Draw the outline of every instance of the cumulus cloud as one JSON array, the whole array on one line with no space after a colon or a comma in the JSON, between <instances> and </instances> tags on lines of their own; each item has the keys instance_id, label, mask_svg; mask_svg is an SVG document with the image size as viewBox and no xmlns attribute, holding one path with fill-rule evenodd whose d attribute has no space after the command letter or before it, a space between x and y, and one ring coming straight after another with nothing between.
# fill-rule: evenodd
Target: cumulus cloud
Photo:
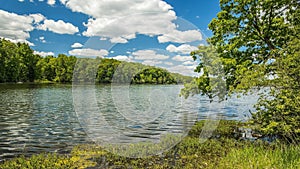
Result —
<instances>
[{"instance_id":1,"label":"cumulus cloud","mask_svg":"<svg viewBox=\"0 0 300 169\"><path fill-rule=\"evenodd\" d=\"M185 56L177 55L173 57L172 60L179 61L180 62L193 61L193 58L190 56Z\"/></svg>"},{"instance_id":2,"label":"cumulus cloud","mask_svg":"<svg viewBox=\"0 0 300 169\"><path fill-rule=\"evenodd\" d=\"M197 65L199 63L191 61L190 61L186 61L181 64L186 65Z\"/></svg>"},{"instance_id":3,"label":"cumulus cloud","mask_svg":"<svg viewBox=\"0 0 300 169\"><path fill-rule=\"evenodd\" d=\"M178 73L185 75L191 76L195 76L198 74L194 72L194 69L197 67L193 65L193 66L180 65L176 65L176 66L165 68L171 72Z\"/></svg>"},{"instance_id":4,"label":"cumulus cloud","mask_svg":"<svg viewBox=\"0 0 300 169\"><path fill-rule=\"evenodd\" d=\"M70 47L75 48L80 48L84 46L80 43L75 43Z\"/></svg>"},{"instance_id":5,"label":"cumulus cloud","mask_svg":"<svg viewBox=\"0 0 300 169\"><path fill-rule=\"evenodd\" d=\"M139 60L164 60L169 58L169 56L161 54L156 53L156 51L152 50L138 50L140 51L136 51L132 53L132 57L133 55L134 59Z\"/></svg>"},{"instance_id":6,"label":"cumulus cloud","mask_svg":"<svg viewBox=\"0 0 300 169\"><path fill-rule=\"evenodd\" d=\"M167 12L173 8L170 5L163 1L159 0L150 0L146 1L140 0L121 0L123 1L115 0L109 0L111 1L103 0L91 0L87 1L77 0L60 0L62 4L66 5L70 9L75 12L79 12L87 14L95 18L117 18L125 16L130 15L133 13L149 13L149 15L153 15L151 13L157 12L156 13L160 12L162 13Z\"/></svg>"},{"instance_id":7,"label":"cumulus cloud","mask_svg":"<svg viewBox=\"0 0 300 169\"><path fill-rule=\"evenodd\" d=\"M0 10L0 37L5 38L12 41L13 42L23 42L27 43L32 46L34 46L34 44L28 41L30 37L30 32L34 30L34 29L47 30L57 33L62 34L73 34L77 32L79 32L78 28L73 25L70 23L65 23L65 22L61 20L57 21L51 20L47 20L46 17L41 14L20 15L2 10ZM40 38L41 42L45 43L46 41Z\"/></svg>"},{"instance_id":8,"label":"cumulus cloud","mask_svg":"<svg viewBox=\"0 0 300 169\"><path fill-rule=\"evenodd\" d=\"M30 42L27 40L20 39L16 39L4 38L7 40L11 41L13 43L20 43L18 42L23 43L25 43L29 45L30 46L35 46L35 44Z\"/></svg>"},{"instance_id":9,"label":"cumulus cloud","mask_svg":"<svg viewBox=\"0 0 300 169\"><path fill-rule=\"evenodd\" d=\"M34 51L34 55L35 54L45 57L46 56L54 56L54 53L52 52L36 51Z\"/></svg>"},{"instance_id":10,"label":"cumulus cloud","mask_svg":"<svg viewBox=\"0 0 300 169\"><path fill-rule=\"evenodd\" d=\"M30 14L29 16L33 18L35 24L40 23L42 21L46 19L45 16L44 16L41 14Z\"/></svg>"},{"instance_id":11,"label":"cumulus cloud","mask_svg":"<svg viewBox=\"0 0 300 169\"><path fill-rule=\"evenodd\" d=\"M175 52L184 54L188 54L193 51L198 49L197 47L186 44L181 45L177 47L171 44L168 46L167 46L166 50L170 52Z\"/></svg>"},{"instance_id":12,"label":"cumulus cloud","mask_svg":"<svg viewBox=\"0 0 300 169\"><path fill-rule=\"evenodd\" d=\"M87 57L93 57L97 56L99 57L103 57L107 55L108 55L109 52L106 50L102 49L98 50L87 48L83 49L74 49L70 51L69 52L70 55L78 56Z\"/></svg>"},{"instance_id":13,"label":"cumulus cloud","mask_svg":"<svg viewBox=\"0 0 300 169\"><path fill-rule=\"evenodd\" d=\"M158 65L164 63L162 61L154 60L145 60L141 63L143 64L153 66Z\"/></svg>"},{"instance_id":14,"label":"cumulus cloud","mask_svg":"<svg viewBox=\"0 0 300 169\"><path fill-rule=\"evenodd\" d=\"M123 55L119 55L111 58L122 61L127 61L128 62L132 61L130 57Z\"/></svg>"},{"instance_id":15,"label":"cumulus cloud","mask_svg":"<svg viewBox=\"0 0 300 169\"><path fill-rule=\"evenodd\" d=\"M5 38L9 40L11 40L15 42L23 42L27 43L32 46L33 46L33 43L27 41L28 37L29 39L30 37L29 31L30 32L35 29L34 28L33 24L34 20L31 16L24 16L13 13L8 12L3 10L0 10L0 37Z\"/></svg>"},{"instance_id":16,"label":"cumulus cloud","mask_svg":"<svg viewBox=\"0 0 300 169\"><path fill-rule=\"evenodd\" d=\"M173 7L164 1L160 0L121 0L123 1L113 0L108 1L100 0L91 0L87 1L77 0L61 0L59 1L74 12L81 12L92 17L84 24L88 29L82 34L85 36L94 36L105 37L115 42L122 43L127 43L131 39L135 38L136 34L143 34L151 37L155 36L159 36L159 43L170 42L184 43L202 39L201 33L197 30L193 30L181 31L177 30L177 26L174 22L177 18L176 14L173 9Z\"/></svg>"},{"instance_id":17,"label":"cumulus cloud","mask_svg":"<svg viewBox=\"0 0 300 169\"><path fill-rule=\"evenodd\" d=\"M47 3L52 6L55 5L56 1L57 0L48 0Z\"/></svg>"},{"instance_id":18,"label":"cumulus cloud","mask_svg":"<svg viewBox=\"0 0 300 169\"><path fill-rule=\"evenodd\" d=\"M170 32L169 33L158 36L158 39L159 43L173 42L180 43L184 43L196 41L202 40L202 34L197 30L192 30L182 31L174 30Z\"/></svg>"},{"instance_id":19,"label":"cumulus cloud","mask_svg":"<svg viewBox=\"0 0 300 169\"><path fill-rule=\"evenodd\" d=\"M34 30L34 29L47 30L57 33L62 34L73 34L77 32L79 32L78 28L73 25L70 23L65 23L64 21L60 20L59 21L47 20L46 17L41 14L17 15L19 14L12 13L2 10L0 10L0 37L4 38L11 41L15 43L20 42L26 43L30 45L30 46L34 46L34 44L28 41L30 37L30 32ZM39 37L39 41L43 43L47 43L44 37ZM44 56L44 53L40 54Z\"/></svg>"},{"instance_id":20,"label":"cumulus cloud","mask_svg":"<svg viewBox=\"0 0 300 169\"><path fill-rule=\"evenodd\" d=\"M97 36L109 38L114 43L127 43L131 39L135 38L136 34L142 34L150 36L150 37L157 36L160 43L170 42L185 43L203 39L199 30L191 30L181 31L177 30L177 26L174 22L177 18L176 14L173 9L173 7L164 1L160 0L149 0L145 1L141 0L124 0L120 1L116 0L107 1L101 0L91 0L87 1L77 0L60 0L61 3L75 12L81 12L92 17L84 24L88 29L82 34L85 36Z\"/></svg>"},{"instance_id":21,"label":"cumulus cloud","mask_svg":"<svg viewBox=\"0 0 300 169\"><path fill-rule=\"evenodd\" d=\"M127 39L120 37L114 37L113 39L112 37L110 41L113 43L126 43L129 41Z\"/></svg>"},{"instance_id":22,"label":"cumulus cloud","mask_svg":"<svg viewBox=\"0 0 300 169\"><path fill-rule=\"evenodd\" d=\"M56 21L52 20L44 20L44 23L38 26L37 29L44 30L46 31L47 30L51 31L55 33L62 34L74 34L78 32L80 32L79 31L78 27L76 27L70 23L67 23L61 20Z\"/></svg>"},{"instance_id":23,"label":"cumulus cloud","mask_svg":"<svg viewBox=\"0 0 300 169\"><path fill-rule=\"evenodd\" d=\"M164 64L170 66L175 65L171 62L164 62Z\"/></svg>"}]
</instances>

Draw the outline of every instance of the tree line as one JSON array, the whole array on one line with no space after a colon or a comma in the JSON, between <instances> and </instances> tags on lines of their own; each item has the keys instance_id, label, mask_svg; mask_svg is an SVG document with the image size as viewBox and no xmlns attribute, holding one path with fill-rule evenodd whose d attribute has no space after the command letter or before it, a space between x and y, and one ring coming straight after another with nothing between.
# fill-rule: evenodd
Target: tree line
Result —
<instances>
[{"instance_id":1,"label":"tree line","mask_svg":"<svg viewBox=\"0 0 300 169\"><path fill-rule=\"evenodd\" d=\"M43 57L34 53L34 52L26 43L13 43L4 39L0 39L0 83L15 82L39 82L43 81L52 82L66 83L74 81L81 82L112 83L111 82L139 84L173 84L189 82L192 80L192 77L180 75L182 74L171 73L164 69L152 66L144 65L140 63L126 62L113 59L101 58L78 58L74 56L68 56L60 53L57 57L51 56Z\"/></svg>"}]
</instances>

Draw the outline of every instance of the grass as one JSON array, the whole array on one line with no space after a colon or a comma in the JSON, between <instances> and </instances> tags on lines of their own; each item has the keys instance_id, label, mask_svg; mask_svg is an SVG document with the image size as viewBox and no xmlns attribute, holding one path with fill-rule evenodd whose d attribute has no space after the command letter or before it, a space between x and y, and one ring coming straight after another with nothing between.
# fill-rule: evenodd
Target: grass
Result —
<instances>
[{"instance_id":1,"label":"grass","mask_svg":"<svg viewBox=\"0 0 300 169\"><path fill-rule=\"evenodd\" d=\"M190 131L188 136L184 138L181 142L171 149L161 155L148 156L143 158L131 158L117 155L96 145L79 145L73 148L72 152L68 155L46 154L35 155L29 158L21 157L6 161L0 165L0 169L29 168L89 168L148 168L161 169L176 168L195 169L199 168L222 169L258 169L262 168L279 169L295 169L300 168L300 146L295 144L288 145L280 142L268 143L261 141L249 141L239 140L235 129L242 126L242 123L231 121L221 121L219 127L214 132L211 138L204 142L199 141L199 135L205 122L198 122ZM135 146L130 146L126 151L127 155L135 154L148 144L142 144ZM172 137L169 135L164 143L170 141ZM160 147L154 147L155 150Z\"/></svg>"},{"instance_id":2,"label":"grass","mask_svg":"<svg viewBox=\"0 0 300 169\"><path fill-rule=\"evenodd\" d=\"M266 146L260 145L256 145L252 144L242 149L236 149L231 150L229 154L223 158L222 158L220 162L216 168L220 168L243 169L251 169L255 168L274 169L296 169L300 168L300 150L299 146L291 145L281 145L279 144Z\"/></svg>"}]
</instances>

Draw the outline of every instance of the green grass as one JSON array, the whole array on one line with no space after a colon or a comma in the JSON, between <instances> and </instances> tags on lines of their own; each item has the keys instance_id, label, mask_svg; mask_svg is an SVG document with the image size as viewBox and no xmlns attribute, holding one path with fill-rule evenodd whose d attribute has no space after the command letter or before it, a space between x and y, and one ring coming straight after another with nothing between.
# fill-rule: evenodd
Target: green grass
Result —
<instances>
[{"instance_id":1,"label":"green grass","mask_svg":"<svg viewBox=\"0 0 300 169\"><path fill-rule=\"evenodd\" d=\"M252 144L243 148L236 148L230 151L228 155L222 158L220 162L216 168L245 169L262 168L267 169L296 169L300 168L300 147L295 145L288 145L280 144L265 146L267 145L260 145Z\"/></svg>"},{"instance_id":2,"label":"green grass","mask_svg":"<svg viewBox=\"0 0 300 169\"><path fill-rule=\"evenodd\" d=\"M50 153L48 154L44 154L34 155L29 158L26 158L23 156L7 161L0 165L0 169L82 169L86 168L90 166L94 166L97 164L94 162L90 161L85 158L81 156L71 156L59 155L54 153Z\"/></svg>"}]
</instances>

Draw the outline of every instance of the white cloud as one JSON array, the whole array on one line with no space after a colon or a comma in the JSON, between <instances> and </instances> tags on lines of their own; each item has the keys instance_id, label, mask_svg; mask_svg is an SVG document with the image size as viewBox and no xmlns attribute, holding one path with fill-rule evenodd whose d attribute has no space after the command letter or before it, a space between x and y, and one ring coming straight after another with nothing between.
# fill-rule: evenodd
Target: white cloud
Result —
<instances>
[{"instance_id":1,"label":"white cloud","mask_svg":"<svg viewBox=\"0 0 300 169\"><path fill-rule=\"evenodd\" d=\"M87 48L83 49L74 49L70 51L69 52L70 55L78 56L89 57L93 57L97 56L99 57L103 57L107 55L108 55L109 52L108 51L103 49L99 50L98 50Z\"/></svg>"},{"instance_id":2,"label":"white cloud","mask_svg":"<svg viewBox=\"0 0 300 169\"><path fill-rule=\"evenodd\" d=\"M52 20L44 20L44 22L43 24L38 26L37 29L44 30L46 31L47 30L60 34L74 34L79 31L78 27L76 27L70 23L65 23L64 21L60 20L56 21Z\"/></svg>"},{"instance_id":3,"label":"white cloud","mask_svg":"<svg viewBox=\"0 0 300 169\"><path fill-rule=\"evenodd\" d=\"M158 36L158 39L159 43L173 42L180 43L185 43L189 42L198 41L202 40L202 34L197 30L191 30L183 31L173 30L173 31L166 34L164 34L160 36Z\"/></svg>"},{"instance_id":4,"label":"white cloud","mask_svg":"<svg viewBox=\"0 0 300 169\"><path fill-rule=\"evenodd\" d=\"M173 57L172 60L183 62L188 61L193 61L193 58L190 56L185 56L177 55Z\"/></svg>"},{"instance_id":5,"label":"white cloud","mask_svg":"<svg viewBox=\"0 0 300 169\"><path fill-rule=\"evenodd\" d=\"M198 74L194 72L194 69L197 67L193 65L193 66L177 65L176 66L165 68L171 72L183 74L183 75L194 76L198 75Z\"/></svg>"},{"instance_id":6,"label":"white cloud","mask_svg":"<svg viewBox=\"0 0 300 169\"><path fill-rule=\"evenodd\" d=\"M185 61L185 62L181 64L185 65L197 65L197 62L189 61Z\"/></svg>"},{"instance_id":7,"label":"white cloud","mask_svg":"<svg viewBox=\"0 0 300 169\"><path fill-rule=\"evenodd\" d=\"M170 52L175 52L184 54L188 54L193 51L198 49L197 47L188 45L189 44L184 44L177 47L171 44L168 46L167 46L166 50Z\"/></svg>"},{"instance_id":8,"label":"white cloud","mask_svg":"<svg viewBox=\"0 0 300 169\"><path fill-rule=\"evenodd\" d=\"M46 41L44 37L42 36L40 38L39 36L39 40L43 43L46 43Z\"/></svg>"},{"instance_id":9,"label":"white cloud","mask_svg":"<svg viewBox=\"0 0 300 169\"><path fill-rule=\"evenodd\" d=\"M54 53L52 52L36 51L34 51L34 54L37 54L44 57L47 56L54 56Z\"/></svg>"},{"instance_id":10,"label":"white cloud","mask_svg":"<svg viewBox=\"0 0 300 169\"><path fill-rule=\"evenodd\" d=\"M91 0L87 1L77 0L61 0L59 1L74 12L81 12L92 17L84 24L88 29L82 34L85 36L98 36L110 39L112 39L111 42L122 43L127 43L131 39L135 38L138 33L152 37L157 36L160 43L170 42L185 43L203 39L199 30L192 30L178 31L178 26L174 22L177 18L172 6L162 0L110 0Z\"/></svg>"},{"instance_id":11,"label":"white cloud","mask_svg":"<svg viewBox=\"0 0 300 169\"><path fill-rule=\"evenodd\" d=\"M30 42L26 40L20 39L15 39L5 38L5 39L10 41L14 43L16 43L20 42L21 43L25 43L29 45L30 46L35 46L35 44ZM1 37L1 36L0 35L0 37Z\"/></svg>"},{"instance_id":12,"label":"white cloud","mask_svg":"<svg viewBox=\"0 0 300 169\"><path fill-rule=\"evenodd\" d=\"M65 5L65 3L69 0L60 0L61 3Z\"/></svg>"},{"instance_id":13,"label":"white cloud","mask_svg":"<svg viewBox=\"0 0 300 169\"><path fill-rule=\"evenodd\" d=\"M42 21L46 19L45 16L44 16L41 14L30 14L29 16L33 18L35 24L40 23Z\"/></svg>"},{"instance_id":14,"label":"white cloud","mask_svg":"<svg viewBox=\"0 0 300 169\"><path fill-rule=\"evenodd\" d=\"M132 61L130 57L123 55L119 55L114 57L112 58L114 59L122 61L126 61L128 62Z\"/></svg>"},{"instance_id":15,"label":"white cloud","mask_svg":"<svg viewBox=\"0 0 300 169\"><path fill-rule=\"evenodd\" d=\"M140 51L136 51L132 53L132 57L133 55L134 59L139 60L164 60L169 58L169 56L161 54L156 53L156 51L152 50L138 50Z\"/></svg>"},{"instance_id":16,"label":"white cloud","mask_svg":"<svg viewBox=\"0 0 300 169\"><path fill-rule=\"evenodd\" d=\"M111 43L126 43L129 41L127 39L120 37L115 37L110 39Z\"/></svg>"},{"instance_id":17,"label":"white cloud","mask_svg":"<svg viewBox=\"0 0 300 169\"><path fill-rule=\"evenodd\" d=\"M47 3L52 6L55 5L56 1L57 0L48 0Z\"/></svg>"},{"instance_id":18,"label":"white cloud","mask_svg":"<svg viewBox=\"0 0 300 169\"><path fill-rule=\"evenodd\" d=\"M198 31L195 35L195 31L191 32L187 32L176 31L176 26L173 21L177 19L176 14L173 9L172 6L161 0L121 0L123 1L115 0L91 0L87 1L77 0L61 0L59 1L74 12L81 12L92 17L84 24L88 29L82 34L85 36L96 36L105 37L110 39L115 38L122 38L122 43L127 42L123 39L129 40L135 38L137 33L150 36L158 36L162 35L169 36L171 31L173 36L179 32L182 36L186 36L192 33L197 39ZM185 39L191 40L191 37L180 37L180 41L188 41ZM178 39L177 36L173 38Z\"/></svg>"},{"instance_id":19,"label":"white cloud","mask_svg":"<svg viewBox=\"0 0 300 169\"><path fill-rule=\"evenodd\" d=\"M170 66L175 65L171 62L164 62L164 64Z\"/></svg>"},{"instance_id":20,"label":"white cloud","mask_svg":"<svg viewBox=\"0 0 300 169\"><path fill-rule=\"evenodd\" d=\"M111 1L105 0L91 0L87 1L77 0L60 0L60 1L73 11L84 13L89 15L95 18L116 18L134 14L135 13L144 13L148 11L149 15L153 15L149 12L167 12L173 8L170 5L163 1L159 0L150 0L146 1L142 0L109 0Z\"/></svg>"},{"instance_id":21,"label":"white cloud","mask_svg":"<svg viewBox=\"0 0 300 169\"><path fill-rule=\"evenodd\" d=\"M151 14L151 15L143 13L138 14L134 15L134 11L133 14L127 14L119 18L115 16L107 16L107 18L103 18L89 19L85 25L88 29L82 35L89 36L100 36L110 38L121 38L129 40L136 37L131 35L135 34L142 34L151 36L163 34L169 32L175 28L174 24L171 21L176 18L174 15L166 13L161 17L162 13Z\"/></svg>"},{"instance_id":22,"label":"white cloud","mask_svg":"<svg viewBox=\"0 0 300 169\"><path fill-rule=\"evenodd\" d=\"M70 47L75 48L80 48L84 46L80 43L75 43Z\"/></svg>"},{"instance_id":23,"label":"white cloud","mask_svg":"<svg viewBox=\"0 0 300 169\"><path fill-rule=\"evenodd\" d=\"M24 0L17 0L20 2L24 2Z\"/></svg>"},{"instance_id":24,"label":"white cloud","mask_svg":"<svg viewBox=\"0 0 300 169\"><path fill-rule=\"evenodd\" d=\"M28 37L29 39L30 37L29 31L30 33L33 29L34 31L34 26L32 25L34 21L32 17L28 16L24 16L13 13L8 12L3 10L0 10L0 37L5 38L14 42L23 42L27 43L32 46L35 45L32 43L27 41Z\"/></svg>"},{"instance_id":25,"label":"white cloud","mask_svg":"<svg viewBox=\"0 0 300 169\"><path fill-rule=\"evenodd\" d=\"M37 29L53 31L53 32L63 34L73 34L77 32L79 32L78 28L69 23L65 23L65 22L60 20L56 22L52 20L47 20L46 17L41 14L20 15L2 10L0 10L0 37L7 39L13 42L22 42L27 43L31 46L34 46L34 44L28 41L30 37L30 32L34 30L35 28ZM45 39L38 39L42 41L40 42L46 43ZM44 21L43 24L42 23L41 25L42 21Z\"/></svg>"},{"instance_id":26,"label":"white cloud","mask_svg":"<svg viewBox=\"0 0 300 169\"><path fill-rule=\"evenodd\" d=\"M153 66L157 65L162 64L162 61L152 60L146 60L141 63L143 64Z\"/></svg>"}]
</instances>

